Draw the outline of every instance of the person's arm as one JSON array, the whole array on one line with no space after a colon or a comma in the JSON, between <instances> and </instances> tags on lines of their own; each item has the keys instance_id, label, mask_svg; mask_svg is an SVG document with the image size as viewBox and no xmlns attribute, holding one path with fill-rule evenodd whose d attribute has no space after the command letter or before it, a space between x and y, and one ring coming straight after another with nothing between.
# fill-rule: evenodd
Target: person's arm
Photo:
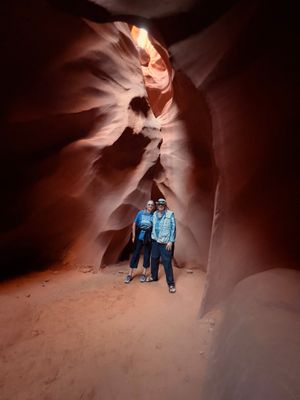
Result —
<instances>
[{"instance_id":1,"label":"person's arm","mask_svg":"<svg viewBox=\"0 0 300 400\"><path fill-rule=\"evenodd\" d=\"M153 213L152 223L151 238L152 240L156 240L157 239L156 236L155 228L156 220L156 212Z\"/></svg>"},{"instance_id":2,"label":"person's arm","mask_svg":"<svg viewBox=\"0 0 300 400\"><path fill-rule=\"evenodd\" d=\"M169 252L171 250L174 242L175 242L176 232L176 221L174 215L174 213L172 213L171 220L170 237L169 241L166 246L166 248Z\"/></svg>"},{"instance_id":3,"label":"person's arm","mask_svg":"<svg viewBox=\"0 0 300 400\"><path fill-rule=\"evenodd\" d=\"M132 242L134 243L135 242L135 238L136 226L136 222L133 222L132 227Z\"/></svg>"},{"instance_id":4,"label":"person's arm","mask_svg":"<svg viewBox=\"0 0 300 400\"><path fill-rule=\"evenodd\" d=\"M138 225L139 227L139 224L141 216L141 211L139 211L136 216L132 225L132 240L133 244L135 241L136 229Z\"/></svg>"}]
</instances>

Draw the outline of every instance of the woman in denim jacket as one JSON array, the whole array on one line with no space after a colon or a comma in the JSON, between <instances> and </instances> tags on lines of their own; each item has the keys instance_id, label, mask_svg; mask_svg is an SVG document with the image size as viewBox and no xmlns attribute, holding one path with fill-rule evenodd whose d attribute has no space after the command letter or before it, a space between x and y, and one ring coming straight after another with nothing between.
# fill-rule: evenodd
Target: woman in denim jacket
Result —
<instances>
[{"instance_id":1,"label":"woman in denim jacket","mask_svg":"<svg viewBox=\"0 0 300 400\"><path fill-rule=\"evenodd\" d=\"M173 249L176 235L176 222L174 212L169 210L165 199L161 198L156 202L157 210L153 215L153 225L151 237L152 237L151 264L151 276L147 278L147 282L158 281L158 272L160 257L164 267L166 278L170 293L175 293L176 291L173 273L172 262Z\"/></svg>"},{"instance_id":2,"label":"woman in denim jacket","mask_svg":"<svg viewBox=\"0 0 300 400\"><path fill-rule=\"evenodd\" d=\"M143 271L140 277L140 282L146 282L146 272L150 265L150 257L152 240L151 239L152 223L154 207L154 200L149 200L146 205L145 209L138 212L134 220L132 227L132 241L134 244L134 250L130 262L130 270L124 281L125 283L129 283L133 278L133 272L137 269L142 248L144 246Z\"/></svg>"}]
</instances>

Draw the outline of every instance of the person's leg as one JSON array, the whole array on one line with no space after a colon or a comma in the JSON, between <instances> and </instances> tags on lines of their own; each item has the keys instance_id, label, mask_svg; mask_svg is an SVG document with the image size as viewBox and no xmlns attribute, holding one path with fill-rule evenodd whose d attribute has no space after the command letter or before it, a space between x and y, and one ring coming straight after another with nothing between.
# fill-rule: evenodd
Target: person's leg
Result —
<instances>
[{"instance_id":1,"label":"person's leg","mask_svg":"<svg viewBox=\"0 0 300 400\"><path fill-rule=\"evenodd\" d=\"M131 258L130 263L130 268L132 269L136 269L138 265L141 251L143 244L144 243L140 240L137 240L135 246L134 251Z\"/></svg>"},{"instance_id":2,"label":"person's leg","mask_svg":"<svg viewBox=\"0 0 300 400\"><path fill-rule=\"evenodd\" d=\"M134 251L131 258L130 263L130 268L128 273L124 281L125 283L129 283L132 279L134 270L137 268L140 256L141 249L143 244L142 241L138 240L136 240Z\"/></svg>"},{"instance_id":3,"label":"person's leg","mask_svg":"<svg viewBox=\"0 0 300 400\"><path fill-rule=\"evenodd\" d=\"M170 251L166 249L166 245L164 244L162 245L161 246L161 250L162 262L164 267L166 278L167 283L169 287L171 286L175 286L174 278L173 274L172 261L172 250Z\"/></svg>"},{"instance_id":4,"label":"person's leg","mask_svg":"<svg viewBox=\"0 0 300 400\"><path fill-rule=\"evenodd\" d=\"M147 269L149 268L150 264L150 259L151 249L152 243L150 242L146 243L144 243L144 250L143 265L143 269L142 273L140 277L140 280L142 283L146 281L147 275Z\"/></svg>"},{"instance_id":5,"label":"person's leg","mask_svg":"<svg viewBox=\"0 0 300 400\"><path fill-rule=\"evenodd\" d=\"M149 242L144 244L144 253L143 266L145 269L149 268L150 264L150 259L152 244L152 242Z\"/></svg>"},{"instance_id":6,"label":"person's leg","mask_svg":"<svg viewBox=\"0 0 300 400\"><path fill-rule=\"evenodd\" d=\"M159 244L155 241L152 242L151 257L151 274L152 280L157 281L158 279L158 273L159 265L160 253Z\"/></svg>"}]
</instances>

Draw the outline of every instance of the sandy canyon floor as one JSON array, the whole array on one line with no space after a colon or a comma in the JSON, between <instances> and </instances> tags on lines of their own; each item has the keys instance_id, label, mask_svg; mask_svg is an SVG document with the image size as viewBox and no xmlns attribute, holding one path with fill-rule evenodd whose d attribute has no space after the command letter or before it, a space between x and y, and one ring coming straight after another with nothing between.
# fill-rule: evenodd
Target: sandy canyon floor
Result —
<instances>
[{"instance_id":1,"label":"sandy canyon floor","mask_svg":"<svg viewBox=\"0 0 300 400\"><path fill-rule=\"evenodd\" d=\"M2 282L0 286L0 322L1 326L0 347L0 399L5 400L120 400L154 400L199 399L207 361L211 352L212 341L219 324L220 314L218 310L199 320L199 309L205 274L198 270L175 269L177 293L172 295L168 292L162 267L160 270L160 281L151 283L139 283L138 275L128 286L123 283L128 264L123 263L108 267L96 274L55 268Z\"/></svg>"}]
</instances>

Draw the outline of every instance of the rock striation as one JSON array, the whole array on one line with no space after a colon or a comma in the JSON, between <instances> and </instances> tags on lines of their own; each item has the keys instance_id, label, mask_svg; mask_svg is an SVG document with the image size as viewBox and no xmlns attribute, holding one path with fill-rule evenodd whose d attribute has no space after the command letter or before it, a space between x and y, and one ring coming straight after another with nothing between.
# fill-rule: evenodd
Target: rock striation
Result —
<instances>
[{"instance_id":1,"label":"rock striation","mask_svg":"<svg viewBox=\"0 0 300 400\"><path fill-rule=\"evenodd\" d=\"M2 276L60 262L73 266L88 266L95 270L128 257L130 229L133 217L149 198L165 197L176 215L179 226L174 258L177 266L197 267L207 271L205 292L200 313L204 314L218 303L224 304L225 318L216 342L215 359L209 368L204 397L211 400L292 399L299 397L297 342L292 332L299 326L299 305L297 301L299 258L299 72L297 11L292 1L279 4L269 1L169 1L45 0L19 1L4 4L0 29L2 44L0 72L1 88L1 209L0 260ZM137 46L136 35L140 27L149 29L149 41L142 49ZM287 347L274 355L271 344L287 343ZM278 327L277 322L288 325ZM242 352L237 353L236 343Z\"/></svg>"}]
</instances>

